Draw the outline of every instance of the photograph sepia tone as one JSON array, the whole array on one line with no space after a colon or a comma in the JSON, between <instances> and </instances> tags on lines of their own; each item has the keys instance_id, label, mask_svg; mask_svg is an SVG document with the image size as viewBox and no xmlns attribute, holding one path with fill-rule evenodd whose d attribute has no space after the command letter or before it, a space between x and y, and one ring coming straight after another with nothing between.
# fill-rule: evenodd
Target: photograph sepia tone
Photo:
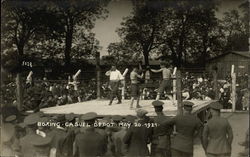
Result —
<instances>
[{"instance_id":1,"label":"photograph sepia tone","mask_svg":"<svg viewBox=\"0 0 250 157\"><path fill-rule=\"evenodd\" d=\"M249 113L250 91L250 0L244 0L1 0L1 43L0 136L0 157L249 157Z\"/></svg>"}]
</instances>

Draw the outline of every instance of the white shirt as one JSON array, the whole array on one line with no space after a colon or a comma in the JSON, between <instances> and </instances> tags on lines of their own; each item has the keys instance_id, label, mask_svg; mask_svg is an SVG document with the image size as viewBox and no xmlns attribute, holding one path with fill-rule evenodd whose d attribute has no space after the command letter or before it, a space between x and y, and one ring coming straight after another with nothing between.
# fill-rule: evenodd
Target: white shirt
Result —
<instances>
[{"instance_id":1,"label":"white shirt","mask_svg":"<svg viewBox=\"0 0 250 157\"><path fill-rule=\"evenodd\" d=\"M119 70L114 70L116 71L110 71L106 72L106 75L109 75L110 79L110 81L117 81L125 79L124 78Z\"/></svg>"}]
</instances>

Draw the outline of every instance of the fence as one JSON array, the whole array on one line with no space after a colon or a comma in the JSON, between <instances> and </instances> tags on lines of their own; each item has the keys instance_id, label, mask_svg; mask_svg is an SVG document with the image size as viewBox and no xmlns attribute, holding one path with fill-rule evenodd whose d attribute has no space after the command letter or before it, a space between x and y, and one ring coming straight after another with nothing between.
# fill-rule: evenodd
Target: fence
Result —
<instances>
[{"instance_id":1,"label":"fence","mask_svg":"<svg viewBox=\"0 0 250 157\"><path fill-rule=\"evenodd\" d=\"M173 96L173 100L192 99L198 99L202 100L207 99L218 99L222 98L221 89L225 84L223 81L217 80L215 72L212 76L204 73L200 74L193 74L182 72L181 76L177 77L173 81L173 87L172 92ZM105 76L104 72L102 71L98 79L95 72L88 71L90 72L82 72L82 78L77 79L78 83L78 87L81 92L77 94L81 95L82 101L99 98L102 99L108 99L110 91L108 81L109 83L109 77ZM230 93L226 94L227 98L221 101L226 104L226 101L231 101L232 108L230 105L225 105L224 104L225 108L230 108L234 111L238 109L237 107L239 103L239 96L237 100L235 95L239 95L237 90L240 87L245 87L250 84L243 79L236 78L237 77L232 75L233 79L229 80L230 82L229 88L223 93ZM141 80L141 99L155 99L157 92L161 79L161 74L152 74L149 80L145 84L145 80ZM13 82L5 88L1 88L1 96L3 101L6 101L1 103L13 103L14 100L16 100L15 88L17 88ZM33 85L41 86L47 84L47 86L59 85L65 89L69 84L69 82L73 82L72 77L71 80L67 79L55 80L38 80L36 79L32 80ZM123 84L120 88L123 99L130 99L130 79L129 74L126 74ZM27 91L27 86L24 86L24 96ZM163 95L161 99L167 99L167 95ZM180 81L179 83L175 83L178 78ZM98 93L98 87L99 89L99 96ZM24 101L28 99L27 97ZM235 85L239 84L239 86Z\"/></svg>"}]
</instances>

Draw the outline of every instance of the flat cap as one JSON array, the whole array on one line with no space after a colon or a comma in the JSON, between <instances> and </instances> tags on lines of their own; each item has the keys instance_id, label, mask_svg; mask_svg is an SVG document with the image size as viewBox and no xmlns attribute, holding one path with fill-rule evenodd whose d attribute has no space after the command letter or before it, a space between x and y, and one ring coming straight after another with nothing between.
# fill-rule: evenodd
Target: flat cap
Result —
<instances>
[{"instance_id":1,"label":"flat cap","mask_svg":"<svg viewBox=\"0 0 250 157\"><path fill-rule=\"evenodd\" d=\"M112 116L113 121L122 121L123 117L119 115L116 115Z\"/></svg>"},{"instance_id":2,"label":"flat cap","mask_svg":"<svg viewBox=\"0 0 250 157\"><path fill-rule=\"evenodd\" d=\"M137 109L136 112L138 117L142 117L148 113L149 112L143 109Z\"/></svg>"},{"instance_id":3,"label":"flat cap","mask_svg":"<svg viewBox=\"0 0 250 157\"><path fill-rule=\"evenodd\" d=\"M111 117L110 116L106 116L101 119L107 122L111 122Z\"/></svg>"},{"instance_id":4,"label":"flat cap","mask_svg":"<svg viewBox=\"0 0 250 157\"><path fill-rule=\"evenodd\" d=\"M152 102L152 105L155 107L159 107L164 105L164 102L157 100L156 100Z\"/></svg>"},{"instance_id":5,"label":"flat cap","mask_svg":"<svg viewBox=\"0 0 250 157\"><path fill-rule=\"evenodd\" d=\"M87 121L88 120L93 120L97 118L97 113L93 112L89 112L81 116L81 120Z\"/></svg>"},{"instance_id":6,"label":"flat cap","mask_svg":"<svg viewBox=\"0 0 250 157\"><path fill-rule=\"evenodd\" d=\"M18 116L19 112L16 107L12 106L5 106L1 108L2 112L3 120L6 122L10 122L14 120L16 120L17 116Z\"/></svg>"},{"instance_id":7,"label":"flat cap","mask_svg":"<svg viewBox=\"0 0 250 157\"><path fill-rule=\"evenodd\" d=\"M26 125L32 125L37 123L37 121L38 123L40 119L41 119L39 115L39 114L34 113L32 114L31 114L26 117L25 116L24 123Z\"/></svg>"},{"instance_id":8,"label":"flat cap","mask_svg":"<svg viewBox=\"0 0 250 157\"><path fill-rule=\"evenodd\" d=\"M125 118L126 123L127 122L129 122L133 123L135 121L136 117L131 115L127 115Z\"/></svg>"},{"instance_id":9,"label":"flat cap","mask_svg":"<svg viewBox=\"0 0 250 157\"><path fill-rule=\"evenodd\" d=\"M102 118L103 119L98 119L99 124L100 123L104 123L105 124L110 122L106 119Z\"/></svg>"},{"instance_id":10,"label":"flat cap","mask_svg":"<svg viewBox=\"0 0 250 157\"><path fill-rule=\"evenodd\" d=\"M17 116L15 115L10 115L6 117L5 117L4 121L5 119L5 122L11 122L17 119Z\"/></svg>"},{"instance_id":11,"label":"flat cap","mask_svg":"<svg viewBox=\"0 0 250 157\"><path fill-rule=\"evenodd\" d=\"M183 106L189 107L193 107L194 105L195 104L189 101L183 101Z\"/></svg>"},{"instance_id":12,"label":"flat cap","mask_svg":"<svg viewBox=\"0 0 250 157\"><path fill-rule=\"evenodd\" d=\"M77 116L73 113L68 113L70 114L66 114L65 117L67 121L71 121L75 119L76 117Z\"/></svg>"},{"instance_id":13,"label":"flat cap","mask_svg":"<svg viewBox=\"0 0 250 157\"><path fill-rule=\"evenodd\" d=\"M55 115L51 118L54 120L58 122L64 122L66 120L65 115L61 114L57 114L59 115Z\"/></svg>"},{"instance_id":14,"label":"flat cap","mask_svg":"<svg viewBox=\"0 0 250 157\"><path fill-rule=\"evenodd\" d=\"M32 145L39 147L40 146L45 146L50 144L52 140L52 138L48 136L44 137L43 137L39 135L33 135L32 138L32 140L30 141Z\"/></svg>"},{"instance_id":15,"label":"flat cap","mask_svg":"<svg viewBox=\"0 0 250 157\"><path fill-rule=\"evenodd\" d=\"M223 106L217 101L215 102L210 103L210 105L209 105L211 109L219 110L223 108Z\"/></svg>"}]
</instances>

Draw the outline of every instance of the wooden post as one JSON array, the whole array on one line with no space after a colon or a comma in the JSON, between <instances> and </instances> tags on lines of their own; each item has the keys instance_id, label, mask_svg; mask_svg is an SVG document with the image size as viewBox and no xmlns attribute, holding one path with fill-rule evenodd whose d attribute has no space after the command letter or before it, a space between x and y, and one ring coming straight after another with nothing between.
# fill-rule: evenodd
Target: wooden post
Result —
<instances>
[{"instance_id":1,"label":"wooden post","mask_svg":"<svg viewBox=\"0 0 250 157\"><path fill-rule=\"evenodd\" d=\"M176 99L176 75L177 67L175 67L173 73L173 100L175 103Z\"/></svg>"},{"instance_id":2,"label":"wooden post","mask_svg":"<svg viewBox=\"0 0 250 157\"><path fill-rule=\"evenodd\" d=\"M215 100L218 100L219 98L218 84L217 77L217 71L215 70L213 70L213 90L215 94Z\"/></svg>"},{"instance_id":3,"label":"wooden post","mask_svg":"<svg viewBox=\"0 0 250 157\"><path fill-rule=\"evenodd\" d=\"M126 90L125 91L126 87L126 78L125 78L128 71L128 68L126 68L122 75L123 75L124 79L122 80L123 82L122 81L123 85L122 90L121 96L122 94L122 100L126 99L125 98L125 94Z\"/></svg>"},{"instance_id":4,"label":"wooden post","mask_svg":"<svg viewBox=\"0 0 250 157\"><path fill-rule=\"evenodd\" d=\"M17 73L16 78L16 83L17 89L16 93L17 99L17 108L20 112L23 108L23 88L22 81L23 83L21 76L21 74L19 73Z\"/></svg>"},{"instance_id":5,"label":"wooden post","mask_svg":"<svg viewBox=\"0 0 250 157\"><path fill-rule=\"evenodd\" d=\"M101 99L101 75L100 60L100 53L98 52L96 52L96 57L95 55L96 63L96 74L97 88L97 99Z\"/></svg>"},{"instance_id":6,"label":"wooden post","mask_svg":"<svg viewBox=\"0 0 250 157\"><path fill-rule=\"evenodd\" d=\"M232 112L235 112L236 104L236 75L237 74L233 73L231 75L232 80L232 84L231 88L232 92L231 91L232 96L231 94L232 98Z\"/></svg>"},{"instance_id":7,"label":"wooden post","mask_svg":"<svg viewBox=\"0 0 250 157\"><path fill-rule=\"evenodd\" d=\"M233 64L232 66L231 69L231 82L232 80L231 85L231 91L232 105L232 112L235 112L236 102L236 74L234 68L235 68Z\"/></svg>"},{"instance_id":8,"label":"wooden post","mask_svg":"<svg viewBox=\"0 0 250 157\"><path fill-rule=\"evenodd\" d=\"M126 99L125 98L125 89L126 83L125 79L121 81L123 81L122 84L123 82L122 93L122 100Z\"/></svg>"},{"instance_id":9,"label":"wooden post","mask_svg":"<svg viewBox=\"0 0 250 157\"><path fill-rule=\"evenodd\" d=\"M180 70L177 70L176 77L176 88L177 104L177 110L178 108L177 113L177 115L181 115L183 114L182 99L182 92L181 87L182 89L181 85L182 87L182 81L181 74Z\"/></svg>"}]
</instances>

